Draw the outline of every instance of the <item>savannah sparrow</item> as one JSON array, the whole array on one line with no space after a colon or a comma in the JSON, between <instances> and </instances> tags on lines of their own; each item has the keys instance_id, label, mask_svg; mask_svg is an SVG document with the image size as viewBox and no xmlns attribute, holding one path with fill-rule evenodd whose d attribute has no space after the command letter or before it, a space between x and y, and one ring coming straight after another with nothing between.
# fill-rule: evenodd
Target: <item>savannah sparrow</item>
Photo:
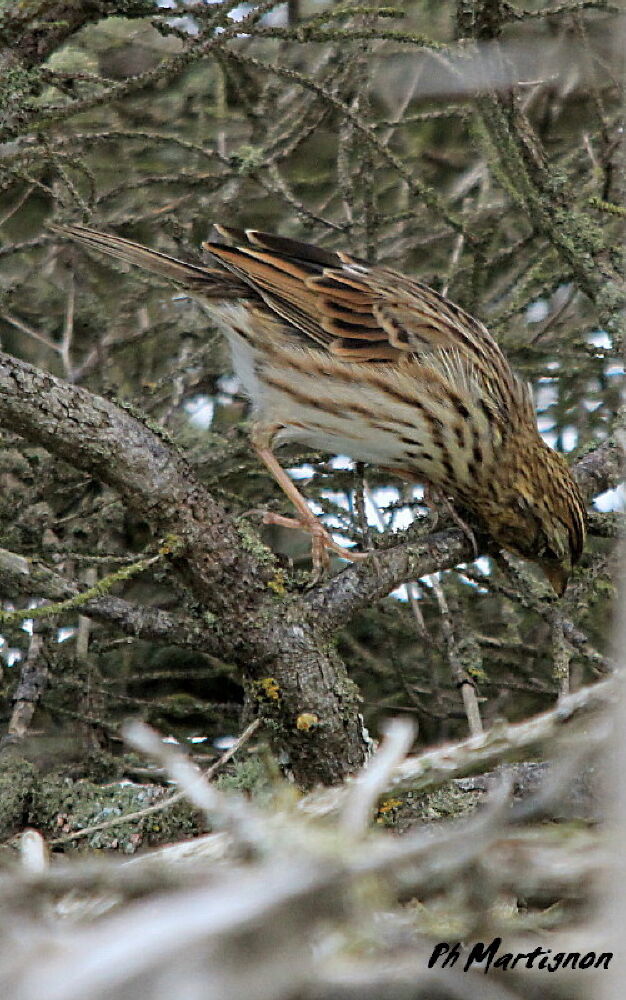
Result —
<instances>
[{"instance_id":1,"label":"savannah sparrow","mask_svg":"<svg viewBox=\"0 0 626 1000\"><path fill-rule=\"evenodd\" d=\"M465 506L502 547L540 565L557 594L562 594L585 541L586 519L583 499L564 459L544 442L538 433L531 391L514 373L485 326L429 287L392 270L369 264L351 255L252 230L216 227L225 243L204 243L211 262L205 267L189 264L122 238L77 226L56 230L104 253L178 283L207 306L230 343L234 368L252 402L252 441L256 452L299 512L298 523L312 533L317 562L328 547L353 560L364 555L342 549L317 521L300 492L274 456L274 448L291 441L379 466L409 481L427 483ZM295 522L274 516L281 524Z\"/></svg>"}]
</instances>

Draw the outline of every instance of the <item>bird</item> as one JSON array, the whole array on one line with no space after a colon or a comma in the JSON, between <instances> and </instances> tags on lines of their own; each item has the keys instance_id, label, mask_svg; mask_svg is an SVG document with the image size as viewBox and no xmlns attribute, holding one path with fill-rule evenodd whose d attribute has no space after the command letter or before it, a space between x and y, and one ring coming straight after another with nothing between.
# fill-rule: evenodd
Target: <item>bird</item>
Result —
<instances>
[{"instance_id":1,"label":"bird","mask_svg":"<svg viewBox=\"0 0 626 1000\"><path fill-rule=\"evenodd\" d=\"M229 342L234 370L251 402L251 441L257 455L297 510L296 520L273 514L273 522L301 527L312 535L314 566L322 568L329 550L355 562L369 554L341 547L319 522L274 453L278 446L292 442L380 467L409 482L423 484L466 509L501 548L539 566L557 595L561 597L585 543L587 519L583 497L563 456L551 448L538 432L531 387L514 373L496 341L481 322L423 282L344 252L257 230L215 225L220 239L203 243L207 265L193 264L116 235L78 225L50 226L59 234L182 286L189 296L200 301Z\"/></svg>"}]
</instances>

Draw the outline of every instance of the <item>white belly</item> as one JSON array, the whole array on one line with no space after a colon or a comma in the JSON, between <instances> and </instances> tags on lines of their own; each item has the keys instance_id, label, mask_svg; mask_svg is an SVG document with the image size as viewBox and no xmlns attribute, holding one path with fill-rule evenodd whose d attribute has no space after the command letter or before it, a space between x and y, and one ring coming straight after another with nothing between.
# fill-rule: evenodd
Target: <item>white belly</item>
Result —
<instances>
[{"instance_id":1,"label":"white belly","mask_svg":"<svg viewBox=\"0 0 626 1000\"><path fill-rule=\"evenodd\" d=\"M418 479L440 482L445 475L440 448L434 447L430 427L409 399L416 389L416 380L385 364L368 366L367 371L379 375L383 386L375 385L376 379L359 379L361 367L336 361L322 349L305 347L284 333L280 322L268 320L266 329L260 330L258 320L251 322L249 310L243 305L234 303L212 304L210 310L228 338L234 369L251 401L255 430L275 447L294 441L329 454L339 454L373 465L409 470ZM459 475L466 460L450 440L449 450ZM397 395L391 397L385 386L397 389Z\"/></svg>"}]
</instances>

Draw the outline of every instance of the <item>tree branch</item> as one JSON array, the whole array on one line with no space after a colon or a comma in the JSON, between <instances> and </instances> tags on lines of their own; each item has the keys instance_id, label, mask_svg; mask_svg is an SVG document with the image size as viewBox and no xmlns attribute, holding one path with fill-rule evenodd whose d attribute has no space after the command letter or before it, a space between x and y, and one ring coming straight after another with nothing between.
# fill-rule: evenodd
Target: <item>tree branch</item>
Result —
<instances>
[{"instance_id":1,"label":"tree branch","mask_svg":"<svg viewBox=\"0 0 626 1000\"><path fill-rule=\"evenodd\" d=\"M223 648L218 629L210 627L200 619L174 614L154 607L140 606L121 598L106 594L89 600L80 606L81 613L101 623L114 626L126 635L145 640L196 649L215 655L222 656ZM54 601L62 601L79 596L82 591L78 583L69 580L40 563L34 562L14 553L0 548L0 593L13 600L16 594L41 597Z\"/></svg>"},{"instance_id":2,"label":"tree branch","mask_svg":"<svg viewBox=\"0 0 626 1000\"><path fill-rule=\"evenodd\" d=\"M451 568L463 561L473 561L475 554L467 536L459 529L454 528L428 536L417 543L410 543L375 553L366 563L353 564L326 583L320 585L308 594L306 599L312 611L319 615L326 629L334 631L344 625L354 613L386 595L397 586L437 571Z\"/></svg>"},{"instance_id":3,"label":"tree branch","mask_svg":"<svg viewBox=\"0 0 626 1000\"><path fill-rule=\"evenodd\" d=\"M609 439L589 452L576 462L573 468L574 475L581 489L588 500L593 496L600 494L618 485L623 479L624 453L615 439Z\"/></svg>"},{"instance_id":4,"label":"tree branch","mask_svg":"<svg viewBox=\"0 0 626 1000\"><path fill-rule=\"evenodd\" d=\"M185 568L185 578L198 598L208 601L216 611L232 609L232 582L237 581L238 608L255 603L276 570L273 556L258 540L249 538L252 529L241 530L197 480L189 464L158 429L153 430L135 416L110 401L61 380L7 354L0 354L0 421L4 427L48 448L52 453L116 489L129 508L148 520L157 536L174 535L182 547L182 556L173 558L174 564Z\"/></svg>"},{"instance_id":5,"label":"tree branch","mask_svg":"<svg viewBox=\"0 0 626 1000\"><path fill-rule=\"evenodd\" d=\"M0 354L0 425L48 448L54 454L115 488L129 507L147 520L157 538L166 535L174 537L179 552L169 559L202 604L219 616L219 655L240 666L250 698L263 715L272 721L272 734L277 751L288 756L296 780L305 785L336 782L363 764L369 744L358 712L358 695L335 649L326 642L317 614L309 614L299 595L279 594L269 585L276 579L277 561L245 522L236 522L197 480L191 467L158 428L154 430L120 406L52 376L6 354Z\"/></svg>"},{"instance_id":6,"label":"tree branch","mask_svg":"<svg viewBox=\"0 0 626 1000\"><path fill-rule=\"evenodd\" d=\"M0 52L0 65L6 66L6 59L12 59L14 64L19 63L27 69L44 62L51 53L85 25L112 16L123 16L127 18L147 17L155 13L153 0L94 0L83 0L79 3L74 0L16 0L10 5L3 5L0 18L0 45L6 46L6 50Z\"/></svg>"},{"instance_id":7,"label":"tree branch","mask_svg":"<svg viewBox=\"0 0 626 1000\"><path fill-rule=\"evenodd\" d=\"M117 404L61 380L7 354L0 354L0 425L48 448L52 453L117 489L126 504L149 522L155 537L174 536L179 553L169 559L198 599L220 621L213 631L197 637L209 650L241 667L248 690L265 716L273 720L275 741L288 754L298 779L304 783L337 781L360 765L368 749L359 720L357 695L337 654L326 640L355 612L389 593L396 585L475 558L467 537L455 528L418 541L375 553L366 563L350 567L306 595L277 593L270 585L276 579L277 561L246 524L231 517L197 480L191 466L163 434ZM189 641L189 628L152 609L136 610L115 598L98 598L91 611L129 632L135 627L163 635L171 628L170 642ZM583 461L583 484L588 490L610 481L618 467L614 447L603 445L596 463L587 455ZM479 552L490 552L489 540L479 538Z\"/></svg>"}]
</instances>

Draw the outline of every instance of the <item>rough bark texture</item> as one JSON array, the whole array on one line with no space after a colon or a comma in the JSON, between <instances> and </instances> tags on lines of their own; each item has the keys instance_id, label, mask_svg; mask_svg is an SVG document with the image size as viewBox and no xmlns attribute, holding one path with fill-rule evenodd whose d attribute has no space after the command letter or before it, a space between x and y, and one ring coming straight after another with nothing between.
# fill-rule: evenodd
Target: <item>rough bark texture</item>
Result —
<instances>
[{"instance_id":1,"label":"rough bark texture","mask_svg":"<svg viewBox=\"0 0 626 1000\"><path fill-rule=\"evenodd\" d=\"M362 764L368 747L358 717L358 696L315 611L297 596L280 597L269 586L277 570L273 555L248 531L242 531L197 481L191 468L171 445L135 417L109 401L66 383L4 354L0 358L0 425L48 448L52 452L118 490L125 503L149 522L155 537L173 536L177 553L172 562L199 602L216 618L211 629L222 657L232 660L243 671L250 695L271 722L276 750L285 753L298 783L337 782Z\"/></svg>"},{"instance_id":2,"label":"rough bark texture","mask_svg":"<svg viewBox=\"0 0 626 1000\"><path fill-rule=\"evenodd\" d=\"M230 17L234 4L196 5L197 32L171 31L170 16L146 0L0 0L0 132L4 190L15 189L0 214L8 240L0 250L9 263L1 332L26 334L25 353L38 368L4 354L0 363L0 425L115 490L127 511L149 525L152 543L170 549L168 569L180 600L166 611L148 605L162 596L154 579L145 605L101 590L80 601L82 566L64 564L57 574L47 563L46 530L21 528L0 554L0 581L4 598L39 597L61 603L54 620L73 624L68 608L115 627L116 634L203 651L237 666L248 692L300 783L335 782L362 764L369 744L360 719L358 697L333 643L348 621L401 584L473 559L475 553L464 532L452 528L374 552L371 558L310 589L264 546L247 520L228 515L218 469L208 488L157 424L75 384L88 376L106 396L106 367L119 345L108 322L139 350L151 317L131 280L124 283L124 311L114 318L90 285L92 273L72 250L53 250L42 225L51 212L57 222L79 213L104 227L128 222L163 227L155 237L197 244L198 219L215 194L228 222L245 205L252 223L259 189L281 202L269 225L298 217L319 228L322 239L348 236L354 249L404 267L407 247L431 257L434 279L464 306L495 312L494 332L505 341L509 315L516 322L537 295L549 302L553 289L574 280L593 302L605 330L617 331L622 290L611 239L585 192L574 206L553 165L548 128L546 149L515 93L476 87L472 130L446 129L464 137L442 157L462 157L470 183L462 200L446 180L431 187L426 165L435 147L420 129L401 135L404 112L412 119L417 91L395 81L392 60L372 77L366 39L401 41L412 60L423 46L437 50L441 44L403 30L390 36L372 14L344 29L347 14L330 8L301 30L269 25L262 17L270 5L252 6L239 22ZM594 670L606 670L606 661L576 624L553 612L545 593L519 571L514 580L506 568L487 582L502 606L491 636L475 636L489 616L473 618L471 587L450 611L457 631L450 654L482 678L480 644L525 656L526 624L512 623L508 601L549 629L555 660L567 661L566 640ZM165 340L152 341L168 360L167 375L146 356L125 389L137 399L152 378L168 380L172 398L154 414L165 423L193 396L196 361L188 365L187 335L170 310ZM484 42L496 56L503 26L525 14L504 3L458 3L457 32L480 65ZM408 697L419 714L424 683L434 696L419 721L452 720L459 709L458 690L449 684L445 709L438 704L441 675L428 654L436 648L440 622L435 621L430 646L409 659ZM307 142L328 120L341 139L335 151L317 147L335 191L301 201L300 179L311 172ZM584 456L576 471L588 498L614 485L620 475L617 447L606 442ZM62 71L40 65L82 27L115 14L113 53L73 37L79 62ZM70 280L51 304L20 269L23 250L48 246L44 276ZM123 170L118 189L109 189L117 160L101 175L97 152L110 144L138 170L140 198ZM570 609L588 599L581 579L600 577L611 557L596 550L569 591ZM613 199L611 125L603 111L599 163L606 172L604 199ZM146 62L118 59L136 27L119 19L145 16L136 50L154 46ZM240 511L268 503L271 491L247 504L250 463L242 462L233 490ZM91 508L77 506L92 535L77 558L99 559ZM34 196L44 200L28 224L36 239L24 242L21 211ZM417 598L397 633L409 649L419 612ZM17 450L2 456L10 489L24 460ZM38 497L29 510L29 485L20 492L27 512L45 521L47 497ZM99 337L78 319L72 344L72 322L85 309L97 310ZM379 122L378 96L397 106L398 121ZM375 666L381 677L395 670L394 652L386 650ZM493 173L491 196L473 195L476 178ZM529 248L528 265L507 275L508 262ZM203 82L198 90L185 91L186 70L193 67ZM619 530L599 515L591 525L598 536ZM347 214L332 216L318 205L336 205L337 185ZM60 528L59 560L76 538ZM505 216L510 237L489 244ZM218 430L213 439L232 458L231 441ZM67 382L43 372L52 360L67 377ZM163 183L176 186L176 198L154 194ZM279 60L267 60L265 46L278 42ZM565 389L560 422L567 422L571 408ZM488 539L478 537L479 553L495 554ZM356 646L361 668L369 652L366 641ZM502 289L520 280L519 301ZM318 43L337 46L317 62ZM538 688L550 697L549 667ZM12 531L10 503L0 523ZM414 150L418 157L405 162L401 150ZM146 142L151 155L134 158ZM112 554L130 559L133 547ZM460 580L450 577L450 600ZM44 354L29 353L33 338ZM16 552L37 554L28 562Z\"/></svg>"},{"instance_id":3,"label":"rough bark texture","mask_svg":"<svg viewBox=\"0 0 626 1000\"><path fill-rule=\"evenodd\" d=\"M15 63L30 68L43 62L70 36L87 24L110 16L121 15L128 17L144 17L155 11L151 0L78 0L12 0L8 3L4 0L0 5L0 44L6 46L6 50L0 52L0 60L10 59Z\"/></svg>"}]
</instances>

